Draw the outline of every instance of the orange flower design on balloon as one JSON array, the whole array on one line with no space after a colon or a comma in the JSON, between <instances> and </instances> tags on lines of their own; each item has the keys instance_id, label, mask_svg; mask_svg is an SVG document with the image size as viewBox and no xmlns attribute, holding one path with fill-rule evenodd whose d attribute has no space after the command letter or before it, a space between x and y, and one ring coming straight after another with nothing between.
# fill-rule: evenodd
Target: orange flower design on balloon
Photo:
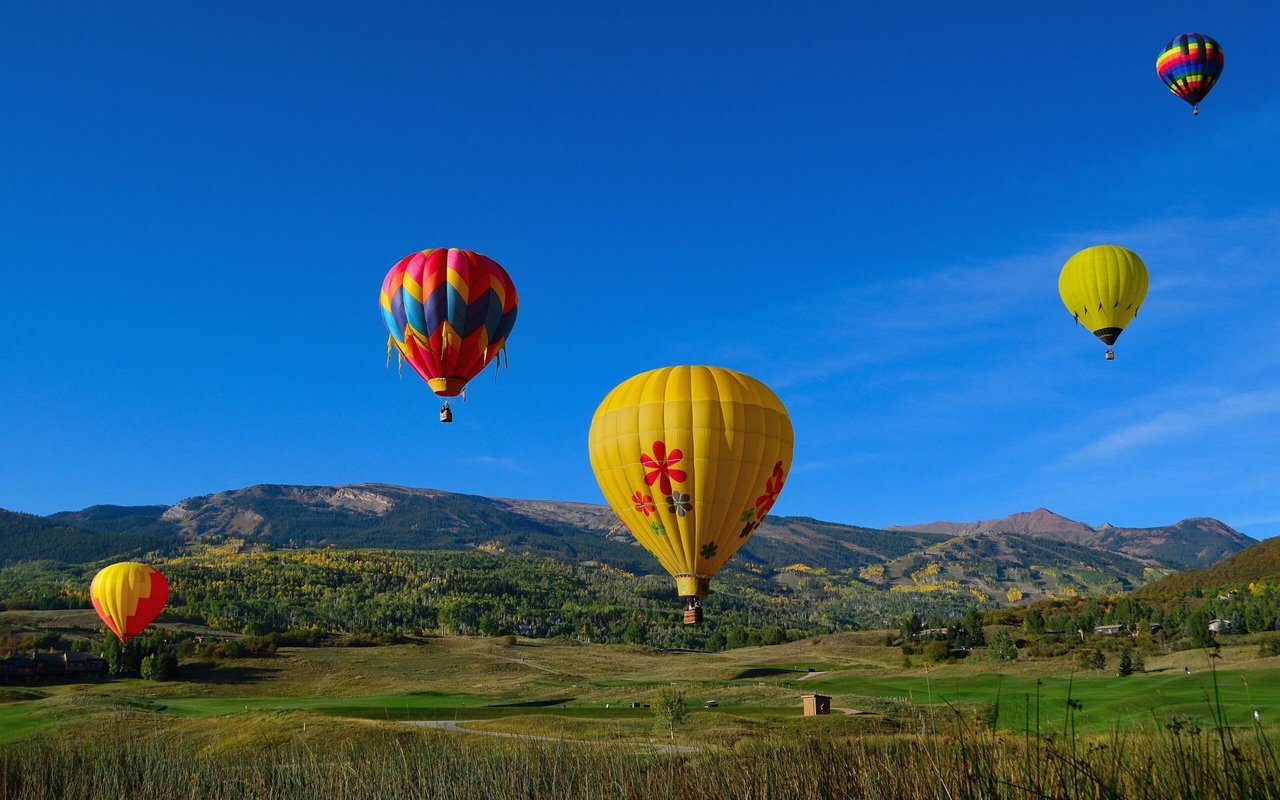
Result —
<instances>
[{"instance_id":1,"label":"orange flower design on balloon","mask_svg":"<svg viewBox=\"0 0 1280 800\"><path fill-rule=\"evenodd\" d=\"M674 449L668 453L665 442L661 441L655 441L652 447L654 457L641 453L641 463L647 471L645 478L646 484L651 487L657 482L661 494L667 495L671 494L671 484L673 480L678 483L684 482L688 474L683 470L672 468L683 459L682 450Z\"/></svg>"},{"instance_id":2,"label":"orange flower design on balloon","mask_svg":"<svg viewBox=\"0 0 1280 800\"><path fill-rule=\"evenodd\" d=\"M635 509L643 514L647 517L656 510L656 506L653 500L652 496L644 494L637 490L631 498Z\"/></svg>"}]
</instances>

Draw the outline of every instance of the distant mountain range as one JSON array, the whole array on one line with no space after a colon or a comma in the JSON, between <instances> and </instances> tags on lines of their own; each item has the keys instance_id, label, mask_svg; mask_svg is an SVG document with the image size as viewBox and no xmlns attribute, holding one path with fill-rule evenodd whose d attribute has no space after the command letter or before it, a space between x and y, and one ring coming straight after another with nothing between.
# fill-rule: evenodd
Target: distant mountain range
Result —
<instances>
[{"instance_id":1,"label":"distant mountain range","mask_svg":"<svg viewBox=\"0 0 1280 800\"><path fill-rule=\"evenodd\" d=\"M1044 508L1000 518L969 523L959 522L935 522L915 525L891 526L889 530L922 532L960 536L991 532L1023 534L1122 553L1176 569L1184 569L1210 565L1235 552L1252 545L1255 541L1215 519L1204 517L1187 519L1172 525L1148 528L1122 528L1105 523L1097 528L1064 517Z\"/></svg>"},{"instance_id":2,"label":"distant mountain range","mask_svg":"<svg viewBox=\"0 0 1280 800\"><path fill-rule=\"evenodd\" d=\"M0 511L0 565L39 560L80 563L152 553L171 555L201 544L237 539L257 548L335 547L344 549L479 550L510 554L531 553L571 563L598 562L636 573L661 572L656 560L638 546L608 507L583 503L492 498L378 484L299 486L266 484L190 498L172 506L99 506L42 517ZM844 586L998 601L1117 591L1136 587L1176 570L1207 566L1254 543L1218 520L1197 518L1158 528L1092 527L1040 509L1003 518L972 523L939 522L880 530L797 517L769 517L729 567L772 577L782 591L816 577L818 586Z\"/></svg>"}]
</instances>

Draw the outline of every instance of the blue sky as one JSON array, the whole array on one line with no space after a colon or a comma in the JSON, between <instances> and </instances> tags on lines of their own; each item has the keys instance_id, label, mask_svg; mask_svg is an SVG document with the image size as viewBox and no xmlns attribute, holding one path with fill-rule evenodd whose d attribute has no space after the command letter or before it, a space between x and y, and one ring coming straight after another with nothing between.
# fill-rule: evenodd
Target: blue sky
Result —
<instances>
[{"instance_id":1,"label":"blue sky","mask_svg":"<svg viewBox=\"0 0 1280 800\"><path fill-rule=\"evenodd\" d=\"M601 502L584 447L592 410L612 385L639 371L674 363L710 363L743 370L771 384L791 411L798 441L793 474L774 511L866 525L987 518L1042 506L1093 524L1152 525L1211 515L1259 538L1280 532L1280 156L1280 87L1274 80L1275 3L1113 3L872 6L735 2L615 4L571 3L149 5L37 4L8 8L0 33L0 506L40 514L98 503L156 503L256 483L387 482L480 494ZM477 377L451 428L435 423L437 403L415 376L388 371L376 296L384 272L403 255L428 246L467 246L504 263L522 295L507 371ZM1107 241L1135 249L1152 273L1149 299L1108 364L1097 341L1072 323L1055 292L1060 264L1078 248ZM1153 60L1167 39L1192 30L1221 41L1227 68L1198 118L1157 82Z\"/></svg>"}]
</instances>

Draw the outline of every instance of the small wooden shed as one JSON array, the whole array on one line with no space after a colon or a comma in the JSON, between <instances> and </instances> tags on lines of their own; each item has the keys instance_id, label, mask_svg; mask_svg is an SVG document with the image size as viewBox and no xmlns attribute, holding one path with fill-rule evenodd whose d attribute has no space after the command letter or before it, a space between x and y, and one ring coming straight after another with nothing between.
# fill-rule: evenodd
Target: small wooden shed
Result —
<instances>
[{"instance_id":1,"label":"small wooden shed","mask_svg":"<svg viewBox=\"0 0 1280 800\"><path fill-rule=\"evenodd\" d=\"M831 697L819 694L809 694L803 696L804 716L828 715L831 711Z\"/></svg>"}]
</instances>

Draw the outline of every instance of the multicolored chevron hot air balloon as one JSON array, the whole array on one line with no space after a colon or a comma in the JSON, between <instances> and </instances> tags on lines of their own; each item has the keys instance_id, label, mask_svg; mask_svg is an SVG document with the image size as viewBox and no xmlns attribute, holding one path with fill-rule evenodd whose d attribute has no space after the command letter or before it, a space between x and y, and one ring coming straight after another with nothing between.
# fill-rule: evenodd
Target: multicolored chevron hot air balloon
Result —
<instances>
[{"instance_id":1,"label":"multicolored chevron hot air balloon","mask_svg":"<svg viewBox=\"0 0 1280 800\"><path fill-rule=\"evenodd\" d=\"M393 266L384 279L380 295L382 318L389 333L388 358L393 346L439 397L450 398L462 392L467 382L504 352L507 338L517 317L518 294L507 272L498 263L485 256L468 250L436 248L410 254ZM451 411L446 399L441 410L441 422L452 421Z\"/></svg>"},{"instance_id":2,"label":"multicolored chevron hot air balloon","mask_svg":"<svg viewBox=\"0 0 1280 800\"><path fill-rule=\"evenodd\" d=\"M1128 324L1133 320L1146 296L1149 280L1147 269L1140 257L1128 249L1115 245L1098 245L1081 250L1069 258L1060 272L1059 288L1062 301L1077 322L1085 326L1107 346L1106 360L1115 360L1113 345Z\"/></svg>"},{"instance_id":3,"label":"multicolored chevron hot air balloon","mask_svg":"<svg viewBox=\"0 0 1280 800\"><path fill-rule=\"evenodd\" d=\"M628 379L609 392L596 411L590 427L588 444L591 465L606 500L637 539L676 580L686 625L699 622L710 579L761 525L781 492L792 461L793 431L786 408L766 385L742 373L717 367L678 366L652 370Z\"/></svg>"},{"instance_id":4,"label":"multicolored chevron hot air balloon","mask_svg":"<svg viewBox=\"0 0 1280 800\"><path fill-rule=\"evenodd\" d=\"M163 575L153 567L135 562L121 562L109 566L98 572L91 583L90 594L94 608L109 629L123 642L141 633L157 616L164 607L168 598L168 584Z\"/></svg>"},{"instance_id":5,"label":"multicolored chevron hot air balloon","mask_svg":"<svg viewBox=\"0 0 1280 800\"><path fill-rule=\"evenodd\" d=\"M1224 65L1223 51L1217 41L1207 35L1196 33L1189 33L1174 37L1157 58L1156 69L1159 77L1173 93L1193 105L1193 115L1198 115L1198 105L1215 85Z\"/></svg>"}]
</instances>

